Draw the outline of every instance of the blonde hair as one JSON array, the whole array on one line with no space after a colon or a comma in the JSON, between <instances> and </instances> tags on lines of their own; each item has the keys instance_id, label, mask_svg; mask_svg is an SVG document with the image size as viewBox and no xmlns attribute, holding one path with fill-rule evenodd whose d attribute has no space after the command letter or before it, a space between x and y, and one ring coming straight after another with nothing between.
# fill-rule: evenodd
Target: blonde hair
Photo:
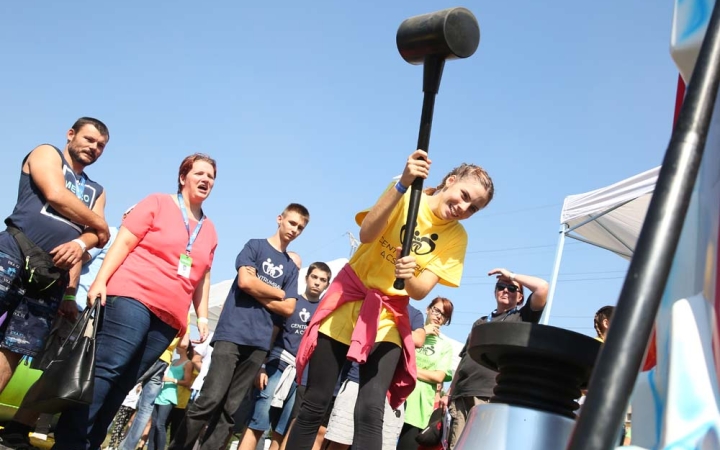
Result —
<instances>
[{"instance_id":1,"label":"blonde hair","mask_svg":"<svg viewBox=\"0 0 720 450\"><path fill-rule=\"evenodd\" d=\"M446 182L450 176L456 176L458 180L464 179L474 175L477 180L487 191L487 200L482 207L486 207L490 202L494 195L494 186L491 178L487 172L482 167L472 164L462 163L461 165L453 169L446 175L438 186L434 188L425 188L424 193L428 195L432 195L446 187Z\"/></svg>"}]
</instances>

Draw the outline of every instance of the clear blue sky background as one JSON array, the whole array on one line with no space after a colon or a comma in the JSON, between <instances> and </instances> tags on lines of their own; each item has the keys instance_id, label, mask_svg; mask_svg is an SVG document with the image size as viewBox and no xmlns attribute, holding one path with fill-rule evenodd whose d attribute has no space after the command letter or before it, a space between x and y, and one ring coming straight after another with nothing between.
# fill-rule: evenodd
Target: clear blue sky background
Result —
<instances>
[{"instance_id":1,"label":"clear blue sky background","mask_svg":"<svg viewBox=\"0 0 720 450\"><path fill-rule=\"evenodd\" d=\"M313 217L306 231L290 246L308 262L349 256L348 231L358 235L353 213L372 204L415 147L422 99L422 68L405 63L395 48L395 32L404 18L459 4L446 1L203 2L1 2L0 7L0 128L3 137L1 174L6 192L0 199L0 214L7 215L14 204L21 158L35 146L46 141L62 148L66 131L78 116L92 115L108 123L112 137L101 160L87 172L108 189L107 218L115 225L126 208L152 192L174 192L178 165L184 156L197 151L211 154L219 163L217 182L205 209L218 228L220 243L212 272L215 283L234 276L234 258L247 239L272 235L276 216L290 202L304 203ZM456 309L453 324L445 329L449 336L463 341L473 321L495 307L489 270L497 266L550 279L564 196L599 188L660 164L671 130L677 73L668 53L673 2L582 2L564 0L553 2L520 1L464 3L479 18L482 42L473 58L447 63L437 103L430 152L433 165L429 184L435 185L446 172L463 161L483 165L495 180L496 196L488 208L464 223L470 238L462 287L432 292L452 298ZM592 335L592 316L601 305L615 304L628 263L610 252L568 241L550 323Z\"/></svg>"}]
</instances>

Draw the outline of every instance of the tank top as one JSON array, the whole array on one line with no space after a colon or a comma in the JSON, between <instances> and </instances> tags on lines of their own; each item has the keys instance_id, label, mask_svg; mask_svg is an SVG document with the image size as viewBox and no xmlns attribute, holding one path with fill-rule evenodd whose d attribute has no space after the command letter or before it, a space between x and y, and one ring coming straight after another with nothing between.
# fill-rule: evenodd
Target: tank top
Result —
<instances>
[{"instance_id":1,"label":"tank top","mask_svg":"<svg viewBox=\"0 0 720 450\"><path fill-rule=\"evenodd\" d=\"M176 383L168 382L164 382L162 388L155 401L155 404L162 405L166 405L170 404L177 405L178 401L178 391L177 393L178 386ZM184 365L190 362L189 360L184 363L179 365L175 365L171 364L167 372L167 376L178 380L182 380L184 376Z\"/></svg>"},{"instance_id":2,"label":"tank top","mask_svg":"<svg viewBox=\"0 0 720 450\"><path fill-rule=\"evenodd\" d=\"M49 251L61 244L66 243L80 236L84 228L82 225L73 222L53 209L48 203L38 187L29 174L21 171L17 202L13 211L9 218L21 230L37 245L45 251ZM84 172L80 175L76 175L64 157L63 152L54 146L61 158L66 188L78 196L88 208L92 209L103 190L102 186L89 178ZM23 160L23 166L29 155L29 154Z\"/></svg>"}]
</instances>

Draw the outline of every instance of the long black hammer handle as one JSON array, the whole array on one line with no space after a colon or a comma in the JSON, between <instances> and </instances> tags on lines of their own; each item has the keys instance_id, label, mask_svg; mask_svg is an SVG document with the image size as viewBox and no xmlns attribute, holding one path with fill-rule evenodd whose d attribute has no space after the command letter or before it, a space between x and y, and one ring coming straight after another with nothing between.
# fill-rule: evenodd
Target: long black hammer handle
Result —
<instances>
[{"instance_id":1,"label":"long black hammer handle","mask_svg":"<svg viewBox=\"0 0 720 450\"><path fill-rule=\"evenodd\" d=\"M406 19L399 27L396 39L399 52L406 61L412 64L424 64L423 89L424 94L418 139L417 148L429 153L429 143L436 95L438 91L446 59L466 58L474 53L479 43L480 31L476 18L468 9L458 7L443 10ZM424 179L416 178L411 187L409 208L402 243L401 257L409 256L412 248ZM406 287L403 279L396 279L393 286L396 290L402 290Z\"/></svg>"},{"instance_id":2,"label":"long black hammer handle","mask_svg":"<svg viewBox=\"0 0 720 450\"><path fill-rule=\"evenodd\" d=\"M445 61L445 58L429 57L424 64L424 96L417 144L417 148L429 153L429 144L436 96L439 86ZM411 252L423 186L423 178L416 178L411 185L410 199L404 234L402 238L402 244L401 257L408 256ZM404 279L396 279L392 287L398 290L403 290L405 286ZM432 76L432 84L426 81Z\"/></svg>"}]
</instances>

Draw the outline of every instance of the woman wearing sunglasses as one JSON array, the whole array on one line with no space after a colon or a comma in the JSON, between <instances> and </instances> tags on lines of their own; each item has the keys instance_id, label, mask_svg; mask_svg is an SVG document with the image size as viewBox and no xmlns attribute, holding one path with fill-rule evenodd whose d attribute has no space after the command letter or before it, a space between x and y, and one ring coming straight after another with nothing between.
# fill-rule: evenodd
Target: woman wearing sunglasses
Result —
<instances>
[{"instance_id":1,"label":"woman wearing sunglasses","mask_svg":"<svg viewBox=\"0 0 720 450\"><path fill-rule=\"evenodd\" d=\"M427 426L434 408L435 398L437 387L452 376L452 359L453 353L452 344L442 337L439 330L441 326L450 324L453 311L453 304L449 299L442 297L435 297L426 310L427 316L425 328L426 334L424 345L416 349L417 383L414 390L408 397L405 404L405 422L402 428L397 450L417 450L418 444L416 437Z\"/></svg>"},{"instance_id":2,"label":"woman wearing sunglasses","mask_svg":"<svg viewBox=\"0 0 720 450\"><path fill-rule=\"evenodd\" d=\"M492 322L523 322L538 323L545 305L549 287L546 281L540 278L528 275L516 274L505 268L495 268L487 274L497 278L494 288L495 308L474 323L473 327ZM452 422L449 439L450 448L453 449L463 429L470 410L476 405L488 402L493 393L497 373L477 363L467 354L467 342L460 354L461 360L455 373L448 395L443 397L441 401L445 406L449 406ZM531 292L525 303L525 289Z\"/></svg>"}]
</instances>

